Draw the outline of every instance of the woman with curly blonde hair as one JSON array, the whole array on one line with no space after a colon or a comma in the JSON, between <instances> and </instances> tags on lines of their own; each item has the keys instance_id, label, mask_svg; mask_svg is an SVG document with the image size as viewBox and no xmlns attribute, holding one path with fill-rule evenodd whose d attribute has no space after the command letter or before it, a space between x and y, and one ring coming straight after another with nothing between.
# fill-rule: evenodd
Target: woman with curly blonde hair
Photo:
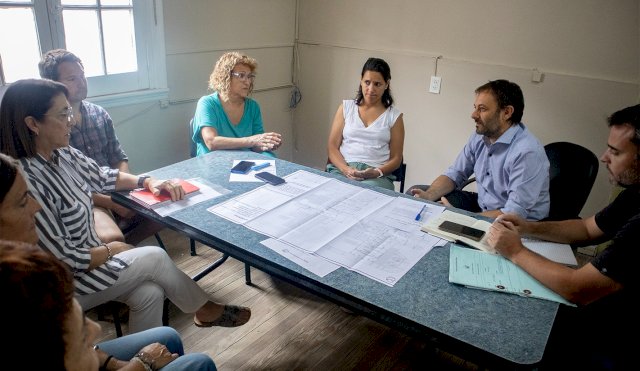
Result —
<instances>
[{"instance_id":1,"label":"woman with curly blonde hair","mask_svg":"<svg viewBox=\"0 0 640 371\"><path fill-rule=\"evenodd\" d=\"M280 133L271 132L265 133L260 108L256 101L248 97L253 89L257 64L256 60L238 52L227 52L217 61L209 80L209 88L215 92L210 95L203 96L198 102L193 120L193 135L192 140L196 143L198 156L214 150L229 149L245 149L270 155L276 157L271 151L275 150L283 143Z\"/></svg>"}]
</instances>

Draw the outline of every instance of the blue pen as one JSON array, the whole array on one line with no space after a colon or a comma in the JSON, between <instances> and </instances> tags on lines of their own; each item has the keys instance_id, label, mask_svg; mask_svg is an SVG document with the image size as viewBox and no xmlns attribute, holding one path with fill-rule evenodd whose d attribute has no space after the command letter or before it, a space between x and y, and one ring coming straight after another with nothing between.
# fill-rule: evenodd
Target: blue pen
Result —
<instances>
[{"instance_id":1,"label":"blue pen","mask_svg":"<svg viewBox=\"0 0 640 371\"><path fill-rule=\"evenodd\" d=\"M254 171L260 170L270 166L271 165L270 162L264 162L266 163L259 164L252 167L251 170Z\"/></svg>"},{"instance_id":2,"label":"blue pen","mask_svg":"<svg viewBox=\"0 0 640 371\"><path fill-rule=\"evenodd\" d=\"M423 205L423 206L417 215L416 214L415 220L418 221L421 219L422 214L424 211L426 207L426 204Z\"/></svg>"}]
</instances>

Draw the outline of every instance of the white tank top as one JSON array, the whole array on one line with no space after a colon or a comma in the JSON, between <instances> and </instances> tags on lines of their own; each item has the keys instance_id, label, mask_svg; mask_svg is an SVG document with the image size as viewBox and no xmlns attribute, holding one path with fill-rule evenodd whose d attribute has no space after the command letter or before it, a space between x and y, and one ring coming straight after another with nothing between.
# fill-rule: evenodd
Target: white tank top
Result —
<instances>
[{"instance_id":1,"label":"white tank top","mask_svg":"<svg viewBox=\"0 0 640 371\"><path fill-rule=\"evenodd\" d=\"M367 127L362 121L358 112L358 107L353 100L343 100L343 111L345 123L342 142L340 150L346 162L362 162L374 167L380 167L389 160L390 154L390 150L389 145L391 133L391 129L402 112L392 106L388 107L376 120Z\"/></svg>"}]
</instances>

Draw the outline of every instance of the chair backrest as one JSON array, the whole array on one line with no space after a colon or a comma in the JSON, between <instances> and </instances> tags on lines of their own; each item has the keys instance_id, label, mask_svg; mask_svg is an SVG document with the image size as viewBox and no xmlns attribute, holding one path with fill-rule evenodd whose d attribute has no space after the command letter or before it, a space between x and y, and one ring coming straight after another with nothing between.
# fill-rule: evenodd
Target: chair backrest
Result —
<instances>
[{"instance_id":1,"label":"chair backrest","mask_svg":"<svg viewBox=\"0 0 640 371\"><path fill-rule=\"evenodd\" d=\"M405 180L406 174L406 170L407 166L406 163L402 162L400 166L395 170L391 173L396 177L396 181L400 181L400 186L399 191L400 193L404 193Z\"/></svg>"},{"instance_id":2,"label":"chair backrest","mask_svg":"<svg viewBox=\"0 0 640 371\"><path fill-rule=\"evenodd\" d=\"M550 163L550 212L546 220L554 220L577 219L589 195L598 173L599 161L596 155L585 147L569 142L555 142L547 144L544 148Z\"/></svg>"},{"instance_id":3,"label":"chair backrest","mask_svg":"<svg viewBox=\"0 0 640 371\"><path fill-rule=\"evenodd\" d=\"M193 127L193 118L191 118L188 125L189 127L189 137L190 153L190 157L196 157L197 153L197 149L196 144L193 140L193 132L194 134Z\"/></svg>"}]
</instances>

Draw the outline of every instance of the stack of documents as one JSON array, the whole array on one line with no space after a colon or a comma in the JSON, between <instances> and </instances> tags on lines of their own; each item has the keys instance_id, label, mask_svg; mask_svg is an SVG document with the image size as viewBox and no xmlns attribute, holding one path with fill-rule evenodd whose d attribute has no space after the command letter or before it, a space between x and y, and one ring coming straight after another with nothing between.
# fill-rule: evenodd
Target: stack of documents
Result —
<instances>
[{"instance_id":1,"label":"stack of documents","mask_svg":"<svg viewBox=\"0 0 640 371\"><path fill-rule=\"evenodd\" d=\"M446 210L437 217L432 218L425 223L422 227L423 231L448 241L462 244L473 247L487 253L497 254L497 252L486 243L488 229L492 226L490 222L478 219L472 216L465 215L448 210ZM535 252L549 259L565 265L576 266L577 261L570 245L532 239L526 238L522 238L523 245ZM437 228L441 223L446 220L450 221L484 231L486 235L479 241L475 241L466 237L447 232Z\"/></svg>"},{"instance_id":2,"label":"stack of documents","mask_svg":"<svg viewBox=\"0 0 640 371\"><path fill-rule=\"evenodd\" d=\"M543 285L517 266L502 256L490 254L452 244L450 251L449 281L470 287L520 295L554 301L567 305L576 306Z\"/></svg>"},{"instance_id":3,"label":"stack of documents","mask_svg":"<svg viewBox=\"0 0 640 371\"><path fill-rule=\"evenodd\" d=\"M286 183L277 187L260 187L207 209L212 213L270 237L263 244L321 277L340 267L354 271L391 287L441 240L419 230L421 222L441 213L444 207L425 203L411 198L390 196L383 193L305 171L298 171L285 177ZM416 213L420 214L420 220L416 220Z\"/></svg>"},{"instance_id":4,"label":"stack of documents","mask_svg":"<svg viewBox=\"0 0 640 371\"><path fill-rule=\"evenodd\" d=\"M486 241L487 237L487 232L492 224L487 221L478 219L472 216L465 215L448 210L445 210L438 216L427 221L422 227L423 231L448 241L451 242L455 242L459 241L465 244L486 252L496 254L496 251L488 245ZM444 221L451 221L455 223L481 230L485 232L485 234L480 241L475 241L469 238L444 231L437 227Z\"/></svg>"}]
</instances>

